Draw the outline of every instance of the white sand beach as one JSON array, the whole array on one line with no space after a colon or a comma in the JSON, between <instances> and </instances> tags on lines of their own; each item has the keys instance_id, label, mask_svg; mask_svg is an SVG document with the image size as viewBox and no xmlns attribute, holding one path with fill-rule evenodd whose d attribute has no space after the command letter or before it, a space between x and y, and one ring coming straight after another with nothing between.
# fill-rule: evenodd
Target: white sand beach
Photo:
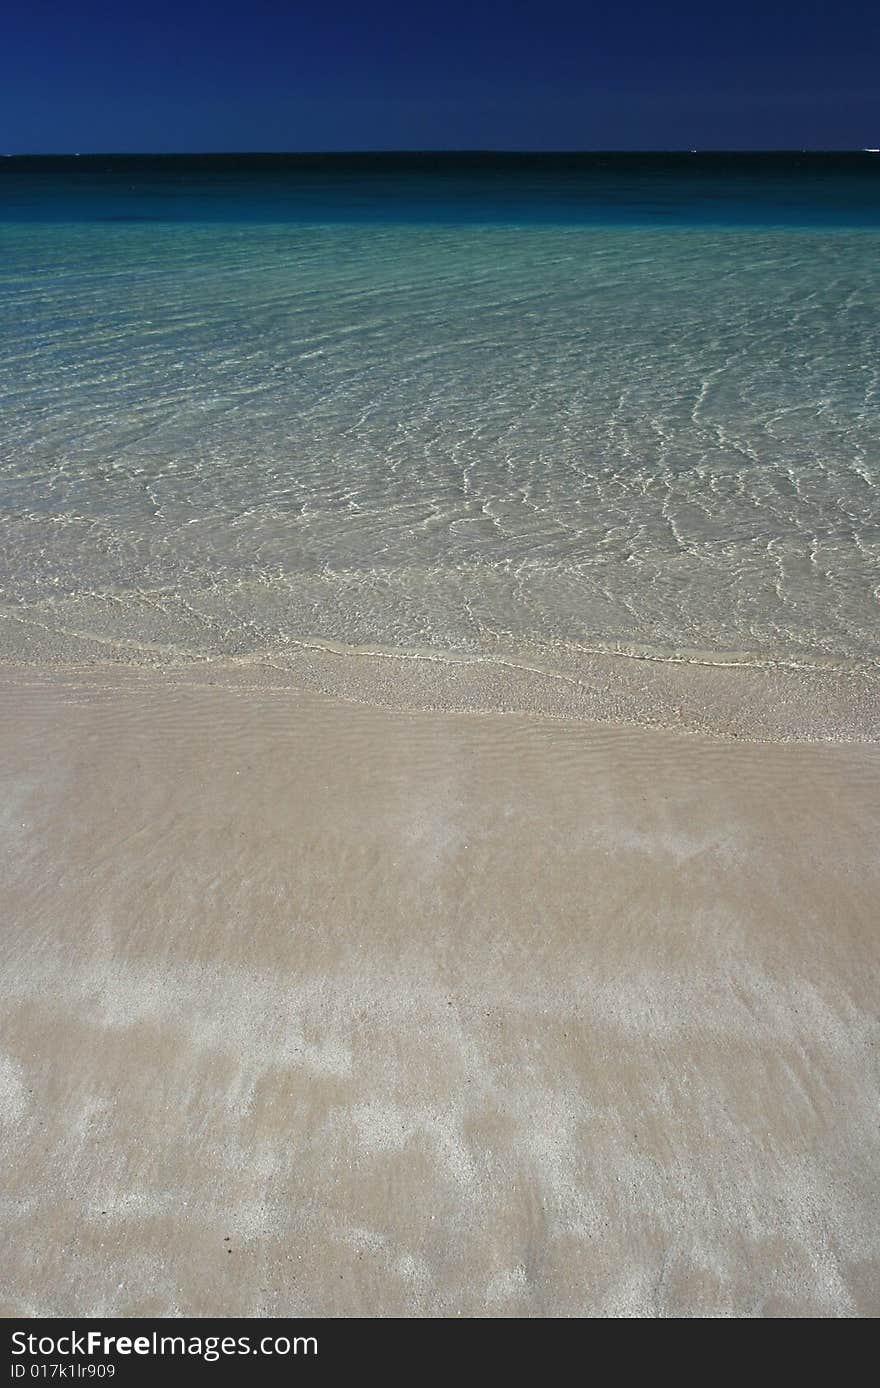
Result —
<instances>
[{"instance_id":1,"label":"white sand beach","mask_svg":"<svg viewBox=\"0 0 880 1388\"><path fill-rule=\"evenodd\" d=\"M880 1311L877 1100L880 749L875 745L763 744L557 719L370 708L316 694L188 684L144 672L41 674L8 668L0 687L4 951L0 1063L5 1244L0 1299L4 1315L641 1316L872 1316Z\"/></svg>"}]
</instances>

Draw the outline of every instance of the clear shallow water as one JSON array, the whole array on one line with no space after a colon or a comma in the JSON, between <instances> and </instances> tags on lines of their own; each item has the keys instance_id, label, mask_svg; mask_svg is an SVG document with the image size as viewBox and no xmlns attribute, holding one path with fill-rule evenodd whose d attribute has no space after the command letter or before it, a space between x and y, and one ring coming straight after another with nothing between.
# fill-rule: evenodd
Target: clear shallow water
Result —
<instances>
[{"instance_id":1,"label":"clear shallow water","mask_svg":"<svg viewBox=\"0 0 880 1388\"><path fill-rule=\"evenodd\" d=\"M71 164L32 175L10 160L0 277L2 421L0 485L4 638L8 651L173 660L266 655L276 661L299 642L518 661L575 671L579 653L612 652L762 667L783 664L858 673L877 669L880 536L880 234L866 156L856 170L746 173L715 166L693 181L655 161L654 173L613 170L625 211L596 174L513 173L459 177L457 203L427 175L383 173L370 201L367 174L333 173L336 200L288 168L273 210L265 173L195 174L154 222L157 177L135 165L77 186ZM724 226L716 193L704 199L708 176L736 209ZM794 207L791 226L782 225L786 187ZM198 203L224 215L197 219Z\"/></svg>"}]
</instances>

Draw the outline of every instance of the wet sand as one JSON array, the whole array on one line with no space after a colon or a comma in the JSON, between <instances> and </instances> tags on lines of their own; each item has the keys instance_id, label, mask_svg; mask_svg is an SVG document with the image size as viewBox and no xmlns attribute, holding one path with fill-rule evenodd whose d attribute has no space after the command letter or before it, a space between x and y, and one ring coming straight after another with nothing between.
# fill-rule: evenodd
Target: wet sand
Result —
<instances>
[{"instance_id":1,"label":"wet sand","mask_svg":"<svg viewBox=\"0 0 880 1388\"><path fill-rule=\"evenodd\" d=\"M187 685L119 672L50 678L14 671L0 679L0 820L4 948L0 1066L4 1244L0 1304L5 1315L652 1316L868 1316L880 1313L877 934L880 894L880 746L754 743L512 714L434 713L363 707L312 693Z\"/></svg>"}]
</instances>

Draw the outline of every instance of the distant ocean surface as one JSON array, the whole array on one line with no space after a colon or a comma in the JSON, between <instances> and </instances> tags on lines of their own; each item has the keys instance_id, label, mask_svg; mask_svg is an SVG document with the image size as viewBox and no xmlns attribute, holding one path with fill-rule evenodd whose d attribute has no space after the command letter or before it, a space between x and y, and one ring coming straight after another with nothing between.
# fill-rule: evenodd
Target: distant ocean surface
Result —
<instances>
[{"instance_id":1,"label":"distant ocean surface","mask_svg":"<svg viewBox=\"0 0 880 1388\"><path fill-rule=\"evenodd\" d=\"M835 680L874 677L880 662L880 155L682 155L550 156L293 156L13 158L0 161L0 658L193 666L210 659L283 663L303 647L516 666L574 678L588 657L830 672Z\"/></svg>"}]
</instances>

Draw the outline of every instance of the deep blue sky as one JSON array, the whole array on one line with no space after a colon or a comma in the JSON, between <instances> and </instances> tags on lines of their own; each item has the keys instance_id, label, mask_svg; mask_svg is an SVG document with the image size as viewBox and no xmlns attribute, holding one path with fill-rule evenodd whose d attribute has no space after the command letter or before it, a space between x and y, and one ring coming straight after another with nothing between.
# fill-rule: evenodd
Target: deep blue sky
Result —
<instances>
[{"instance_id":1,"label":"deep blue sky","mask_svg":"<svg viewBox=\"0 0 880 1388\"><path fill-rule=\"evenodd\" d=\"M526 149L843 148L880 145L880 3L876 0L782 0L611 2L559 0L451 0L427 7L388 0L289 4L278 0L176 1L12 0L5 8L0 35L0 152L197 151L470 148Z\"/></svg>"}]
</instances>

